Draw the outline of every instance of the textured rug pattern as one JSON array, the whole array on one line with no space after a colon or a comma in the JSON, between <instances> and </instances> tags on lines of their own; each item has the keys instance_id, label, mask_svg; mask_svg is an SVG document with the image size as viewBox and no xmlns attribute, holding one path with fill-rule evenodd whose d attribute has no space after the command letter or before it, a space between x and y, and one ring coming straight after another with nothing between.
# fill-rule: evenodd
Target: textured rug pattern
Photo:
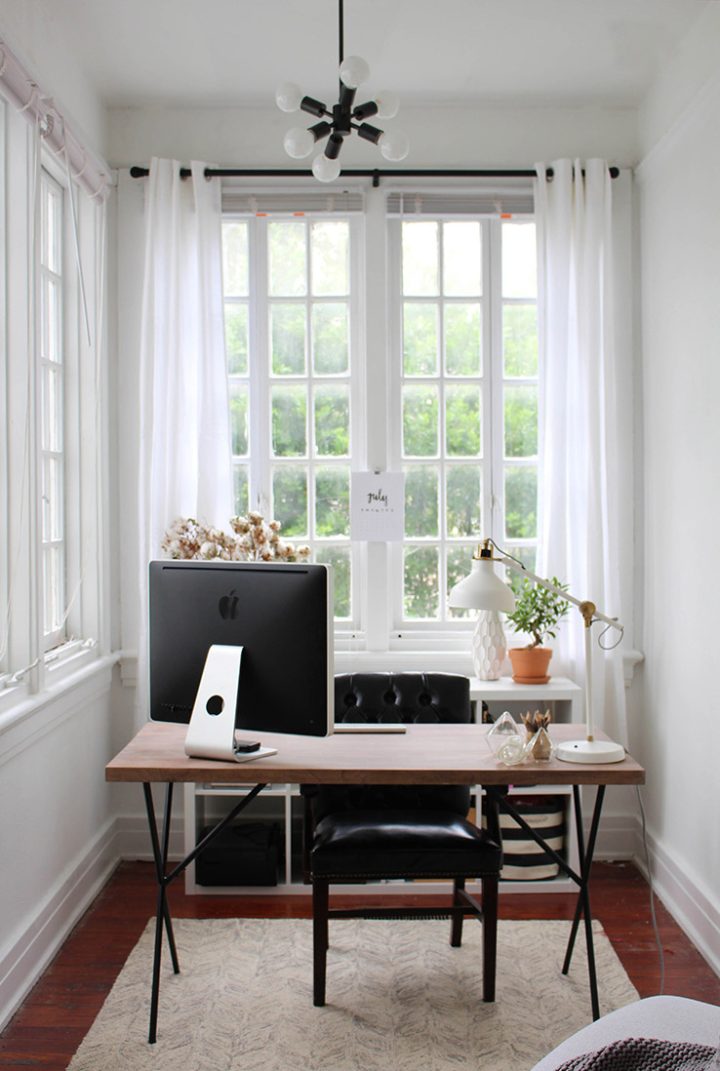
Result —
<instances>
[{"instance_id":1,"label":"textured rug pattern","mask_svg":"<svg viewBox=\"0 0 720 1071\"><path fill-rule=\"evenodd\" d=\"M178 920L174 923L182 974L174 976L164 951L157 1044L147 1044L153 924L147 926L68 1071L334 1071L525 1071L559 1042L591 1020L584 939L580 930L569 977L560 973L570 923L554 921L500 922L496 1004L482 1003L481 928L477 922L466 921L462 949L449 947L449 921L331 921L326 1008L313 1007L311 922L304 920ZM638 997L600 925L595 923L595 947L602 1014Z\"/></svg>"}]
</instances>

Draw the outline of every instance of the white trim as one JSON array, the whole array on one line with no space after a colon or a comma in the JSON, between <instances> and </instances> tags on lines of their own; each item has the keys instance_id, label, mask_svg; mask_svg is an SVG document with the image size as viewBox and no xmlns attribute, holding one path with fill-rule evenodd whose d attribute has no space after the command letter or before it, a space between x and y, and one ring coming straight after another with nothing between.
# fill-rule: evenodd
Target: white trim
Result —
<instances>
[{"instance_id":1,"label":"white trim","mask_svg":"<svg viewBox=\"0 0 720 1071\"><path fill-rule=\"evenodd\" d=\"M0 1030L4 1027L53 958L75 925L107 882L117 865L119 857L115 843L117 834L114 820L109 820L87 846L85 851L74 860L47 893L28 926L16 936L0 960Z\"/></svg>"},{"instance_id":2,"label":"white trim","mask_svg":"<svg viewBox=\"0 0 720 1071\"><path fill-rule=\"evenodd\" d=\"M117 660L116 654L97 658L89 665L83 665L73 674L35 694L27 696L0 714L0 765L17 755L56 725L79 712L90 702L107 691L111 683L112 668Z\"/></svg>"},{"instance_id":3,"label":"white trim","mask_svg":"<svg viewBox=\"0 0 720 1071\"><path fill-rule=\"evenodd\" d=\"M717 895L713 897L712 890L703 887L689 875L686 864L681 861L648 830L646 836L654 889L658 897L713 970L720 976L720 906ZM642 842L640 820L635 818L637 850L634 861L644 876L648 877Z\"/></svg>"}]
</instances>

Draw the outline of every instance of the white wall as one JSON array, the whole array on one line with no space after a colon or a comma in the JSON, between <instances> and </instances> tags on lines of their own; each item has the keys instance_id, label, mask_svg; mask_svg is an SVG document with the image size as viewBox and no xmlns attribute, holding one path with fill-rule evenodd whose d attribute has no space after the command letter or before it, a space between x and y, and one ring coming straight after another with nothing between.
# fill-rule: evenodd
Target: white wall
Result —
<instances>
[{"instance_id":1,"label":"white wall","mask_svg":"<svg viewBox=\"0 0 720 1071\"><path fill-rule=\"evenodd\" d=\"M64 15L61 4L49 4L44 0L2 0L0 11L0 34L30 74L36 79L41 90L52 97L67 121L86 146L101 156L105 153L107 128L105 108L76 60L73 44L72 25Z\"/></svg>"},{"instance_id":2,"label":"white wall","mask_svg":"<svg viewBox=\"0 0 720 1071\"><path fill-rule=\"evenodd\" d=\"M411 152L400 168L528 168L537 162L568 156L605 158L619 165L631 165L637 161L637 111L631 108L571 107L431 107L403 107L393 124L406 132L410 138ZM283 150L283 134L300 120L272 108L188 108L110 109L108 158L114 166L146 165L153 156L213 162L218 166L255 167L310 167L307 161L292 161ZM342 148L345 166L356 168L381 167L386 164L376 147L357 138Z\"/></svg>"},{"instance_id":3,"label":"white wall","mask_svg":"<svg viewBox=\"0 0 720 1071\"><path fill-rule=\"evenodd\" d=\"M657 879L666 902L697 938L716 967L720 971L720 838L716 830L720 811L717 738L720 684L708 647L716 629L719 582L714 572L720 508L716 491L720 436L717 407L720 385L720 77L714 72L698 87L697 72L720 71L720 11L714 4L694 38L696 58L684 52L645 104L641 135L651 147L638 171L641 246L644 497L644 540L640 549L645 603L642 643L647 659L641 672L643 716L633 726L633 748L648 770L646 794L649 832ZM677 100L688 106L678 115Z\"/></svg>"}]
</instances>

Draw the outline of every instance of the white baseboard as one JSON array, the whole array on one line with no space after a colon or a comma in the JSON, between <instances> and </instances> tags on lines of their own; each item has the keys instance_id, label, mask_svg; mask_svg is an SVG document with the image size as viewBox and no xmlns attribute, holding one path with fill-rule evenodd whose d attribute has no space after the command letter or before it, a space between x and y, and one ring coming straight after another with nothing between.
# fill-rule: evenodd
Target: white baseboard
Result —
<instances>
[{"instance_id":1,"label":"white baseboard","mask_svg":"<svg viewBox=\"0 0 720 1071\"><path fill-rule=\"evenodd\" d=\"M653 887L657 896L717 975L720 976L720 908L716 895L714 899L689 876L685 867L647 831L646 837ZM634 861L647 879L648 875L640 821L636 820L637 853Z\"/></svg>"},{"instance_id":2,"label":"white baseboard","mask_svg":"<svg viewBox=\"0 0 720 1071\"><path fill-rule=\"evenodd\" d=\"M0 959L0 1030L5 1026L60 948L74 926L109 879L120 858L116 841L115 822L111 820L100 831L84 853L58 881L54 889L49 890L31 922L11 944Z\"/></svg>"}]
</instances>

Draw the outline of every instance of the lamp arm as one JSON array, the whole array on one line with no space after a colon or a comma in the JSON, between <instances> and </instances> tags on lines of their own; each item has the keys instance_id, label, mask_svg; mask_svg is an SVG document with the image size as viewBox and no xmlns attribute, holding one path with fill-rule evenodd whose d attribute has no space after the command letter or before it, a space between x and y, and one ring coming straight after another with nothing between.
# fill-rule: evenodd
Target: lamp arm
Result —
<instances>
[{"instance_id":1,"label":"lamp arm","mask_svg":"<svg viewBox=\"0 0 720 1071\"><path fill-rule=\"evenodd\" d=\"M625 627L615 618L609 617L598 611L594 603L587 600L580 600L542 577L534 573L512 558L501 554L495 560L532 580L535 583L579 608L588 628L594 620L599 620L623 632Z\"/></svg>"}]
</instances>

